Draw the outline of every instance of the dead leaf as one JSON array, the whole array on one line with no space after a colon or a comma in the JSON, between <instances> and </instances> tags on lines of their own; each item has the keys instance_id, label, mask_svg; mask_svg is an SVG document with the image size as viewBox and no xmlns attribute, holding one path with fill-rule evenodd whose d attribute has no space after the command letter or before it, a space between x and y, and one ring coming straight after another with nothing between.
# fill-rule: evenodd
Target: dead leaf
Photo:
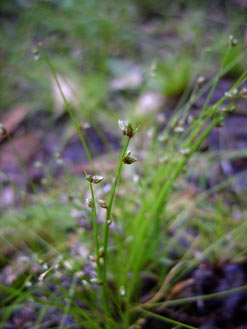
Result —
<instances>
[{"instance_id":1,"label":"dead leaf","mask_svg":"<svg viewBox=\"0 0 247 329\"><path fill-rule=\"evenodd\" d=\"M21 136L17 136L12 139L14 146L20 157L25 164L29 163L33 156L38 152L39 152L40 146L40 139L38 135L34 133L29 133ZM8 142L1 147L0 156L0 164L3 168L7 168L10 165L14 165L18 164L18 161L17 156L10 142Z\"/></svg>"},{"instance_id":2,"label":"dead leaf","mask_svg":"<svg viewBox=\"0 0 247 329\"><path fill-rule=\"evenodd\" d=\"M188 287L194 285L195 281L194 277L189 279L181 281L174 285L172 289L169 297L171 298L171 296L175 296L179 295L181 291L183 291Z\"/></svg>"},{"instance_id":3,"label":"dead leaf","mask_svg":"<svg viewBox=\"0 0 247 329\"><path fill-rule=\"evenodd\" d=\"M19 125L25 117L30 110L29 106L28 105L24 105L15 108L6 114L6 115L1 121L1 122L4 126L9 134L11 134ZM4 136L0 136L0 142L6 137Z\"/></svg>"}]
</instances>

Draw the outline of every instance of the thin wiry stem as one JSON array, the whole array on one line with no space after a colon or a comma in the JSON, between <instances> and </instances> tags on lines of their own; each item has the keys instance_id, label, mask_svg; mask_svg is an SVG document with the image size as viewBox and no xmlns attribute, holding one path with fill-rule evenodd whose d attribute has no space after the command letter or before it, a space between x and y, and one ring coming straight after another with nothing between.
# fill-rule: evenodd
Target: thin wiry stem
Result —
<instances>
[{"instance_id":1,"label":"thin wiry stem","mask_svg":"<svg viewBox=\"0 0 247 329\"><path fill-rule=\"evenodd\" d=\"M116 176L111 191L110 199L107 210L104 228L103 249L103 275L102 280L103 278L105 293L106 291L106 287L107 281L106 283L107 265L107 249L108 245L109 227L109 221L111 218L111 212L114 198L117 185L121 172L123 164L123 160L130 142L130 138L128 138L122 153L118 167Z\"/></svg>"},{"instance_id":2,"label":"thin wiry stem","mask_svg":"<svg viewBox=\"0 0 247 329\"><path fill-rule=\"evenodd\" d=\"M96 262L98 279L103 282L103 283L102 287L103 305L105 314L109 317L110 315L109 305L107 301L107 291L105 285L105 283L102 278L102 272L100 262L99 242L98 232L97 219L96 205L94 191L92 182L89 182L90 186L92 205L91 204L92 210L92 221L94 237L94 241L96 254ZM108 323L106 323L107 328L109 327Z\"/></svg>"},{"instance_id":3,"label":"thin wiry stem","mask_svg":"<svg viewBox=\"0 0 247 329\"><path fill-rule=\"evenodd\" d=\"M57 86L62 97L67 111L75 127L87 156L94 173L96 173L96 171L93 160L90 153L85 140L83 136L78 123L74 115L71 107L64 94L58 79L54 68L52 64L42 43L40 43L39 46L40 48L45 61L49 67Z\"/></svg>"},{"instance_id":4,"label":"thin wiry stem","mask_svg":"<svg viewBox=\"0 0 247 329\"><path fill-rule=\"evenodd\" d=\"M101 280L101 273L100 262L99 247L98 234L97 221L97 217L95 200L93 188L91 181L90 183L89 181L91 194L92 200L92 221L94 237L94 241L96 253L97 275L98 274L99 279Z\"/></svg>"},{"instance_id":5,"label":"thin wiry stem","mask_svg":"<svg viewBox=\"0 0 247 329\"><path fill-rule=\"evenodd\" d=\"M178 326L181 327L192 329L197 329L196 327L182 323L178 321L168 318L164 316L162 316L156 313L145 310L141 310L142 313L147 314L147 315L157 319L161 321L173 324Z\"/></svg>"}]
</instances>

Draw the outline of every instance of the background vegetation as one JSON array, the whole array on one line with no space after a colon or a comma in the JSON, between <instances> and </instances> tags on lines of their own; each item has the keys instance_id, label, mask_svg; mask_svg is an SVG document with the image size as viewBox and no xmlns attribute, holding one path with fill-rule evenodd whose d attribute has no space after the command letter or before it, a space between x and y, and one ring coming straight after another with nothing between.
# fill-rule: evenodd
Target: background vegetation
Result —
<instances>
[{"instance_id":1,"label":"background vegetation","mask_svg":"<svg viewBox=\"0 0 247 329\"><path fill-rule=\"evenodd\" d=\"M246 9L244 1L210 1L66 0L2 0L0 6L1 23L0 84L1 147L0 156L1 175L0 268L0 324L2 328L127 328L131 329L144 328L204 327L227 328L245 326L246 252L246 148L247 144L246 121ZM136 133L133 137L124 135L117 125L119 119L131 123ZM86 181L84 173L105 177L101 183L94 185L90 175ZM126 158L128 148L136 161ZM89 152L92 156L91 165L87 158Z\"/></svg>"}]
</instances>

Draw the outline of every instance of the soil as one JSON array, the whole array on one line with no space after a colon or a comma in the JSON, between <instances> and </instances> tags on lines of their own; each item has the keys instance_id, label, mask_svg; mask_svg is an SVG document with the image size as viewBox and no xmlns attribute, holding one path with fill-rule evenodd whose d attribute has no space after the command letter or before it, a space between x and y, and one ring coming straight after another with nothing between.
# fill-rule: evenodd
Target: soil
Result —
<instances>
[{"instance_id":1,"label":"soil","mask_svg":"<svg viewBox=\"0 0 247 329\"><path fill-rule=\"evenodd\" d=\"M197 301L180 306L174 307L168 306L157 308L157 313L172 319L182 322L201 329L233 329L231 328L242 329L247 328L247 319L246 315L247 309L247 295L246 290L237 291L230 294L207 300L199 299ZM174 299L211 294L216 293L246 285L247 279L247 263L237 264L218 264L213 266L206 262L202 262L187 279L176 284L172 289L171 294ZM154 329L169 328L174 328L170 325L166 325L159 320L149 318L144 328L146 329L150 328Z\"/></svg>"}]
</instances>

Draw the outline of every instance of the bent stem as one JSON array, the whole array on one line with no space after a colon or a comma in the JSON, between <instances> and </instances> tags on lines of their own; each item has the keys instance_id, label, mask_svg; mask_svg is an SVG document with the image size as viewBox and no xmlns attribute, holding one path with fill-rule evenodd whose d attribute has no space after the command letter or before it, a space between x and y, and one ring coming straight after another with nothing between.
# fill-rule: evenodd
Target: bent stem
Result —
<instances>
[{"instance_id":1,"label":"bent stem","mask_svg":"<svg viewBox=\"0 0 247 329\"><path fill-rule=\"evenodd\" d=\"M108 244L109 228L109 221L111 218L111 212L114 198L117 185L121 172L123 164L123 160L130 142L130 138L128 138L128 139L122 153L118 167L116 176L111 191L110 199L107 210L105 222L104 227L103 249L103 280L105 292L106 294L106 286L107 282L106 278L107 270L107 248Z\"/></svg>"},{"instance_id":2,"label":"bent stem","mask_svg":"<svg viewBox=\"0 0 247 329\"><path fill-rule=\"evenodd\" d=\"M84 149L86 153L87 157L94 172L95 174L96 172L96 171L93 160L90 153L85 140L82 134L78 123L72 111L72 109L64 94L58 79L54 68L52 64L42 43L40 43L39 46L40 48L45 61L47 64L51 72L56 84L63 99L65 106L66 109L75 127L81 141Z\"/></svg>"}]
</instances>

